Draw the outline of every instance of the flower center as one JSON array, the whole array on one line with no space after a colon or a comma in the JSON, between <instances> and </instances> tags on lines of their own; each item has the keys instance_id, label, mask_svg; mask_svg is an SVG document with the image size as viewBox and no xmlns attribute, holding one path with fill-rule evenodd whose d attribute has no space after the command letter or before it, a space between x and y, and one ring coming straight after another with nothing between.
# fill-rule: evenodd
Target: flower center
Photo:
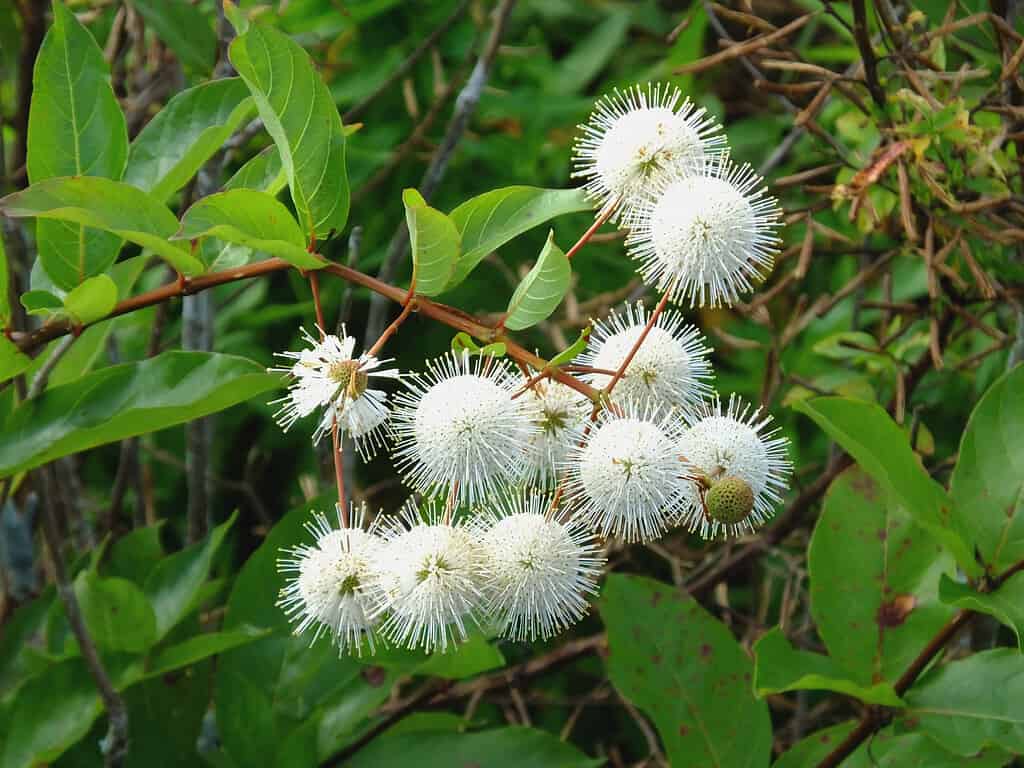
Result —
<instances>
[{"instance_id":1,"label":"flower center","mask_svg":"<svg viewBox=\"0 0 1024 768\"><path fill-rule=\"evenodd\" d=\"M354 400L364 393L368 384L368 375L360 369L360 363L355 360L344 360L332 364L327 373L329 378L338 385L339 390L344 390Z\"/></svg>"},{"instance_id":2,"label":"flower center","mask_svg":"<svg viewBox=\"0 0 1024 768\"><path fill-rule=\"evenodd\" d=\"M347 596L353 594L359 585L359 580L357 576L353 575L348 575L342 582L339 588L339 592L340 596Z\"/></svg>"}]
</instances>

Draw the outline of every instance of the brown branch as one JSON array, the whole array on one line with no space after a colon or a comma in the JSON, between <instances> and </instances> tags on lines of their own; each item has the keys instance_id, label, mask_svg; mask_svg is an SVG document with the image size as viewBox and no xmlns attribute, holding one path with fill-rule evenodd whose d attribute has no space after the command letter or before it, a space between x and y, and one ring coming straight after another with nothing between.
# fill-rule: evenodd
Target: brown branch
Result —
<instances>
[{"instance_id":1,"label":"brown branch","mask_svg":"<svg viewBox=\"0 0 1024 768\"><path fill-rule=\"evenodd\" d=\"M677 75L688 74L700 72L729 60L748 55L765 47L776 41L784 38L803 27L809 21L817 15L816 11L800 17L786 25L772 32L760 35L742 42L738 42L726 49L678 68L673 72Z\"/></svg>"},{"instance_id":2,"label":"brown branch","mask_svg":"<svg viewBox=\"0 0 1024 768\"><path fill-rule=\"evenodd\" d=\"M870 39L865 4L865 0L851 0L854 17L854 34L864 67L866 83L871 96L879 108L884 109L885 105L885 93L878 79L877 63Z\"/></svg>"}]
</instances>

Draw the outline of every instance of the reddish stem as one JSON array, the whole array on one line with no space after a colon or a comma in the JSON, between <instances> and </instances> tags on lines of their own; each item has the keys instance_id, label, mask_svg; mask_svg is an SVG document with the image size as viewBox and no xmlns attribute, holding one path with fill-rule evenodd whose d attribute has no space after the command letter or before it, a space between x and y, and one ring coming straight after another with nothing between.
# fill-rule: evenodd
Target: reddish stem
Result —
<instances>
[{"instance_id":1,"label":"reddish stem","mask_svg":"<svg viewBox=\"0 0 1024 768\"><path fill-rule=\"evenodd\" d=\"M569 261L581 250L603 224L607 222L613 214L618 205L617 199L613 204L609 205L595 220L579 239L566 253L566 257Z\"/></svg>"}]
</instances>

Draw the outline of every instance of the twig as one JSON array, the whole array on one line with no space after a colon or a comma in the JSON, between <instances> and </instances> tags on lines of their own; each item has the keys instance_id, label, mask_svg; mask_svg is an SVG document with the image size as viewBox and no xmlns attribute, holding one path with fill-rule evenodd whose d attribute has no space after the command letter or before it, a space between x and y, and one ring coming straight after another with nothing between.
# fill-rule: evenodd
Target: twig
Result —
<instances>
[{"instance_id":1,"label":"twig","mask_svg":"<svg viewBox=\"0 0 1024 768\"><path fill-rule=\"evenodd\" d=\"M854 34L864 67L866 84L873 100L879 108L884 109L885 105L885 93L878 79L877 62L871 43L869 35L866 9L864 0L851 0L854 17Z\"/></svg>"},{"instance_id":2,"label":"twig","mask_svg":"<svg viewBox=\"0 0 1024 768\"><path fill-rule=\"evenodd\" d=\"M33 380L26 395L26 399L31 399L39 395L46 387L50 376L57 365L72 345L76 338L72 335L64 338L51 354L39 370Z\"/></svg>"},{"instance_id":3,"label":"twig","mask_svg":"<svg viewBox=\"0 0 1024 768\"><path fill-rule=\"evenodd\" d=\"M678 68L673 72L677 75L690 74L700 72L732 59L748 55L765 47L777 40L784 38L803 27L809 21L817 15L819 11L814 11L798 18L786 25L771 32L763 34L742 42L729 41L731 47Z\"/></svg>"}]
</instances>

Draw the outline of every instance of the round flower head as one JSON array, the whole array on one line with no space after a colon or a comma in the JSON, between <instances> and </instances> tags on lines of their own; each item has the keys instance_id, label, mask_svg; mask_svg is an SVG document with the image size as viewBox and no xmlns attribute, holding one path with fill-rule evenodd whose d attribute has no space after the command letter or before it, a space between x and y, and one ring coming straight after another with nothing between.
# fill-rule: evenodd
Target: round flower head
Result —
<instances>
[{"instance_id":1,"label":"round flower head","mask_svg":"<svg viewBox=\"0 0 1024 768\"><path fill-rule=\"evenodd\" d=\"M628 542L648 541L659 537L681 513L688 486L689 467L679 458L677 446L681 431L680 422L676 414L656 415L653 406L640 407L627 402L624 409L603 411L584 441L571 449L566 465L569 500L575 511L592 527L605 536L617 536Z\"/></svg>"},{"instance_id":2,"label":"round flower head","mask_svg":"<svg viewBox=\"0 0 1024 768\"><path fill-rule=\"evenodd\" d=\"M650 402L662 411L695 407L713 392L708 383L713 376L708 356L711 351L697 327L685 325L682 315L676 311L667 311L659 316L613 390L617 401ZM581 361L582 365L616 372L630 353L644 330L649 318L642 302L627 307L623 314L612 314L607 321L597 322ZM591 373L585 376L594 388L604 388L612 378L611 374Z\"/></svg>"},{"instance_id":3,"label":"round flower head","mask_svg":"<svg viewBox=\"0 0 1024 768\"><path fill-rule=\"evenodd\" d=\"M278 570L287 576L286 586L282 589L278 603L295 625L295 634L300 634L315 626L313 641L328 632L341 653L352 651L361 656L364 638L372 654L375 650L374 635L374 622L369 615L373 603L366 592L370 574L370 565L378 556L385 546L372 527L368 530L364 526L366 512L365 505L350 508L350 521L347 527L342 526L334 528L323 513L317 513L305 527L314 539L314 544L302 544L282 551L283 555L278 561Z\"/></svg>"},{"instance_id":4,"label":"round flower head","mask_svg":"<svg viewBox=\"0 0 1024 768\"><path fill-rule=\"evenodd\" d=\"M503 497L481 517L489 527L481 536L488 571L484 586L494 620L498 623L502 635L514 640L547 639L570 626L584 616L588 607L588 596L597 594L597 582L605 560L592 534L576 521L561 523L549 514L552 503L550 495L526 492Z\"/></svg>"},{"instance_id":5,"label":"round flower head","mask_svg":"<svg viewBox=\"0 0 1024 768\"><path fill-rule=\"evenodd\" d=\"M536 483L543 487L551 487L557 482L558 470L563 465L569 449L580 439L589 413L589 400L577 391L559 382L550 379L536 383L521 396L534 402L532 412L539 431L531 439L527 456L527 473L525 479L528 484Z\"/></svg>"},{"instance_id":6,"label":"round flower head","mask_svg":"<svg viewBox=\"0 0 1024 768\"><path fill-rule=\"evenodd\" d=\"M627 240L631 254L640 264L641 276L660 291L669 290L675 302L689 301L692 306L732 305L742 292L747 292L770 271L779 241L775 233L781 225L781 212L775 199L768 195L761 178L749 165L735 166L725 156L710 160L698 174L678 176L659 186L659 191L644 206Z\"/></svg>"},{"instance_id":7,"label":"round flower head","mask_svg":"<svg viewBox=\"0 0 1024 768\"><path fill-rule=\"evenodd\" d=\"M366 353L354 359L355 338L346 335L343 327L342 337L327 335L319 342L303 328L302 333L310 347L299 352L287 351L276 355L294 361L292 365L268 370L289 375L292 379L287 396L271 402L282 404L274 417L286 432L299 418L307 416L323 406L326 410L312 437L315 443L332 430L336 418L340 431L354 437L357 448L364 457L371 456L382 443L381 431L388 419L387 392L370 388L372 378L400 378L397 369L380 369L386 362Z\"/></svg>"},{"instance_id":8,"label":"round flower head","mask_svg":"<svg viewBox=\"0 0 1024 768\"><path fill-rule=\"evenodd\" d=\"M587 124L579 126L582 132L574 147L574 176L584 178L587 195L601 203L603 212L615 206L612 219L630 227L648 195L651 185L667 175L684 174L695 170L706 158L720 155L725 149L725 137L720 134L721 126L702 109L695 106L673 85L648 83L645 87L636 85L623 91L616 90L598 100Z\"/></svg>"},{"instance_id":9,"label":"round flower head","mask_svg":"<svg viewBox=\"0 0 1024 768\"><path fill-rule=\"evenodd\" d=\"M704 477L709 488L703 499L697 483L690 484L682 521L691 530L706 538L715 538L719 533L734 535L752 531L770 517L786 488L792 465L787 458L788 440L778 434L778 428L770 428L771 417L731 396L724 411L720 399L704 404L696 414L690 417L691 426L684 433L678 449L692 467L695 474ZM720 499L722 515L709 516L708 502ZM738 501L742 507L742 515L732 515L728 504Z\"/></svg>"},{"instance_id":10,"label":"round flower head","mask_svg":"<svg viewBox=\"0 0 1024 768\"><path fill-rule=\"evenodd\" d=\"M426 493L454 488L456 501L476 502L493 493L500 485L520 479L524 473L531 440L540 431L535 422L533 405L529 399L511 397L519 386L518 377L505 360L453 352L429 363L427 374L415 374L406 380L409 391L397 395L394 416L394 430L398 443L395 451L396 465L413 488Z\"/></svg>"},{"instance_id":11,"label":"round flower head","mask_svg":"<svg viewBox=\"0 0 1024 768\"><path fill-rule=\"evenodd\" d=\"M443 652L452 644L467 637L467 623L474 625L481 610L482 596L478 585L482 582L484 562L475 529L461 523L447 524L432 504L422 511L410 500L398 518L393 518L383 526L386 543L373 566L375 576L371 588L375 603L373 618L383 617L380 631L396 645L411 648L422 648L427 654L438 648Z\"/></svg>"}]
</instances>

